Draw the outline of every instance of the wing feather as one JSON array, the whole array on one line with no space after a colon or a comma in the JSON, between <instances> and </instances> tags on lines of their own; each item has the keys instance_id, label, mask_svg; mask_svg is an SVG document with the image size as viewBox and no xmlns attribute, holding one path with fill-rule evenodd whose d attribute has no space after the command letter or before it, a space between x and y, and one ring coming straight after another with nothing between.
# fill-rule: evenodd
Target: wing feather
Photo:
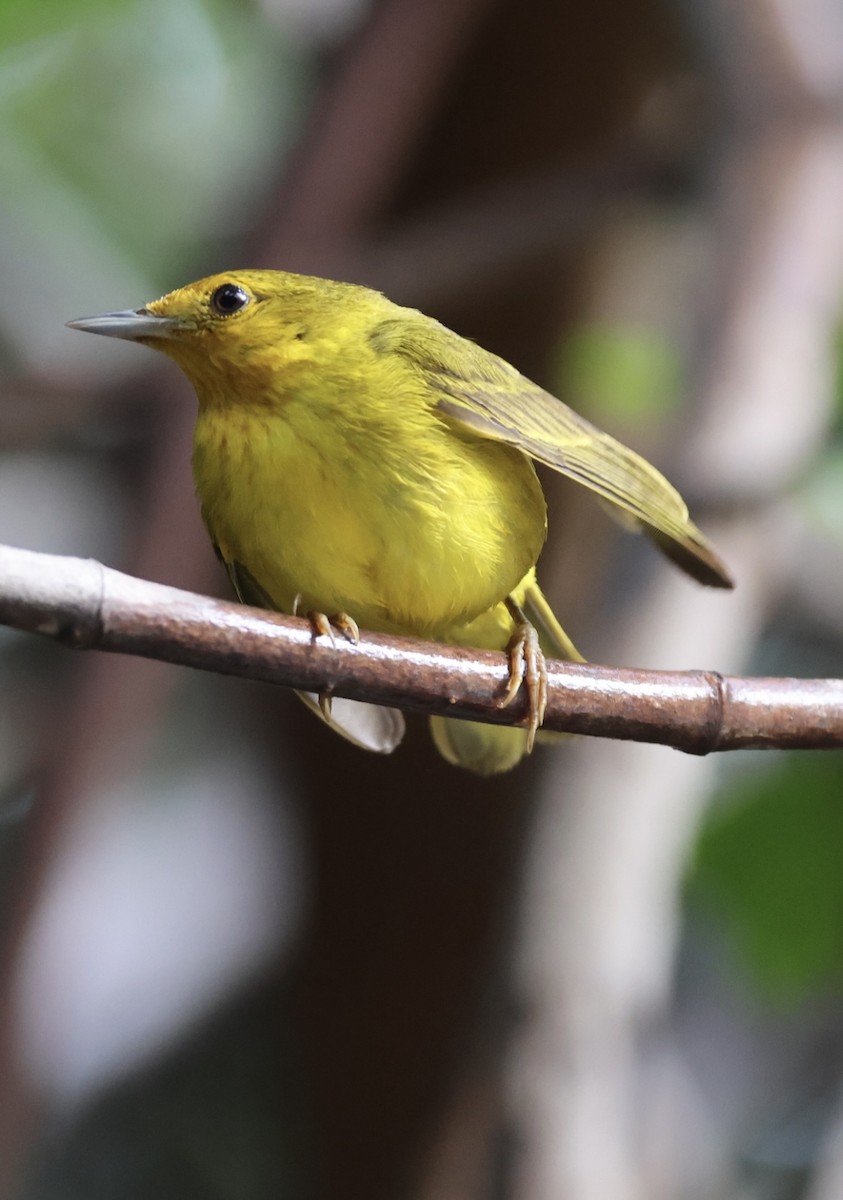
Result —
<instances>
[{"instance_id":1,"label":"wing feather","mask_svg":"<svg viewBox=\"0 0 843 1200\"><path fill-rule=\"evenodd\" d=\"M589 488L616 510L615 517L640 527L675 564L704 584L717 587L733 587L728 571L707 540L690 519L686 505L674 487L649 463L520 374L510 364L424 317L416 321L388 321L378 328L379 348L405 355L425 375L438 399L437 410L454 427L510 445Z\"/></svg>"}]
</instances>

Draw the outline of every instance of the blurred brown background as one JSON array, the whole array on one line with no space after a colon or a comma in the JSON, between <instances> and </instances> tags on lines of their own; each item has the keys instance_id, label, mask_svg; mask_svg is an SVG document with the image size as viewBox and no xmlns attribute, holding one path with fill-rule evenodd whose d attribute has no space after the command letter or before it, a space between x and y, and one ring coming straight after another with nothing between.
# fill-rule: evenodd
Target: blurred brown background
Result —
<instances>
[{"instance_id":1,"label":"blurred brown background","mask_svg":"<svg viewBox=\"0 0 843 1200\"><path fill-rule=\"evenodd\" d=\"M490 782L459 773L437 759L421 721L392 759L369 757L331 736L284 691L142 662L79 655L0 629L0 884L2 900L0 1190L9 1197L399 1200L838 1200L843 1194L840 1087L843 1061L843 757L771 754L699 761L659 748L573 740ZM140 304L191 278L236 266L271 266L361 281L426 311L498 353L657 463L682 489L739 582L733 596L702 591L611 525L590 498L547 476L551 529L540 570L545 589L577 644L596 662L815 676L843 674L843 473L838 325L843 284L843 16L838 0L381 0L71 0L59 6L0 0L0 542L99 559L152 580L227 595L193 501L189 459L194 399L173 366L141 350L67 332L69 318Z\"/></svg>"}]
</instances>

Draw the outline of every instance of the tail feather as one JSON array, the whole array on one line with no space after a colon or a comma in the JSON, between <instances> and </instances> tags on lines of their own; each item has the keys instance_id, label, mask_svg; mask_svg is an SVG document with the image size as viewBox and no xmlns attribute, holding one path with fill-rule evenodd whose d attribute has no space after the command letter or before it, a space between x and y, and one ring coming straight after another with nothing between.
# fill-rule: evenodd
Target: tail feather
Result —
<instances>
[{"instance_id":1,"label":"tail feather","mask_svg":"<svg viewBox=\"0 0 843 1200\"><path fill-rule=\"evenodd\" d=\"M444 759L453 765L461 767L483 776L488 776L509 771L519 763L526 753L527 733L521 728L487 724L435 716L430 718L430 731L435 746Z\"/></svg>"}]
</instances>

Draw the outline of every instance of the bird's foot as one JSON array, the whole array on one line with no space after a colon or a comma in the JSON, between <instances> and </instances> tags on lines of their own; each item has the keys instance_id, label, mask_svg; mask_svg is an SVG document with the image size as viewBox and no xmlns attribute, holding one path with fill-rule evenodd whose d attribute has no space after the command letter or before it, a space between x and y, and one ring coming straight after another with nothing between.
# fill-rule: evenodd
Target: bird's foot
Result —
<instances>
[{"instance_id":1,"label":"bird's foot","mask_svg":"<svg viewBox=\"0 0 843 1200\"><path fill-rule=\"evenodd\" d=\"M315 610L308 610L306 616L311 625L314 638L321 636L328 636L334 646L336 644L334 630L339 631L347 641L354 645L358 645L360 638L359 628L356 621L346 613L341 613L329 615ZM292 615L297 617L301 602L301 593L294 597Z\"/></svg>"},{"instance_id":2,"label":"bird's foot","mask_svg":"<svg viewBox=\"0 0 843 1200\"><path fill-rule=\"evenodd\" d=\"M518 694L522 683L526 683L529 705L529 722L527 726L527 752L532 751L537 731L543 722L547 704L547 671L545 657L540 645L537 631L527 619L522 610L511 598L507 598L506 604L515 622L515 629L507 647L510 669L507 691L498 703L501 708L508 706Z\"/></svg>"},{"instance_id":3,"label":"bird's foot","mask_svg":"<svg viewBox=\"0 0 843 1200\"><path fill-rule=\"evenodd\" d=\"M328 636L333 646L337 646L333 630L338 630L351 644L357 645L360 639L359 628L355 620L346 613L341 613L330 616L316 610L309 610L306 615L311 625L313 637ZM326 721L331 723L332 707L332 693L328 688L318 693L318 705ZM294 597L292 615L297 617L301 601L301 593Z\"/></svg>"},{"instance_id":4,"label":"bird's foot","mask_svg":"<svg viewBox=\"0 0 843 1200\"><path fill-rule=\"evenodd\" d=\"M334 630L340 632L346 640L353 645L358 645L360 638L359 629L355 620L347 614L343 613L329 615L316 611L309 611L306 615L311 625L314 637L323 636L328 636L334 646L336 644Z\"/></svg>"}]
</instances>

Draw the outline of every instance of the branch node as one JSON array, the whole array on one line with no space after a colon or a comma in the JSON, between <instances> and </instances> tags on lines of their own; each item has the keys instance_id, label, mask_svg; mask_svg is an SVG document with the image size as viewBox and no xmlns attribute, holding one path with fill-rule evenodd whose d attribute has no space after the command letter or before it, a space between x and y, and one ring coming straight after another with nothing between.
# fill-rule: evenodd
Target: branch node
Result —
<instances>
[{"instance_id":1,"label":"branch node","mask_svg":"<svg viewBox=\"0 0 843 1200\"><path fill-rule=\"evenodd\" d=\"M699 731L698 747L696 753L702 756L715 752L719 747L724 734L724 725L727 701L728 684L724 676L717 671L705 671L703 676L708 686L708 712L703 725Z\"/></svg>"},{"instance_id":2,"label":"branch node","mask_svg":"<svg viewBox=\"0 0 843 1200\"><path fill-rule=\"evenodd\" d=\"M96 559L85 559L84 564L84 581L86 585L84 600L70 605L64 612L58 612L37 628L37 632L51 636L65 646L76 649L87 649L96 648L102 644L104 631L104 613L107 597L106 567Z\"/></svg>"}]
</instances>

